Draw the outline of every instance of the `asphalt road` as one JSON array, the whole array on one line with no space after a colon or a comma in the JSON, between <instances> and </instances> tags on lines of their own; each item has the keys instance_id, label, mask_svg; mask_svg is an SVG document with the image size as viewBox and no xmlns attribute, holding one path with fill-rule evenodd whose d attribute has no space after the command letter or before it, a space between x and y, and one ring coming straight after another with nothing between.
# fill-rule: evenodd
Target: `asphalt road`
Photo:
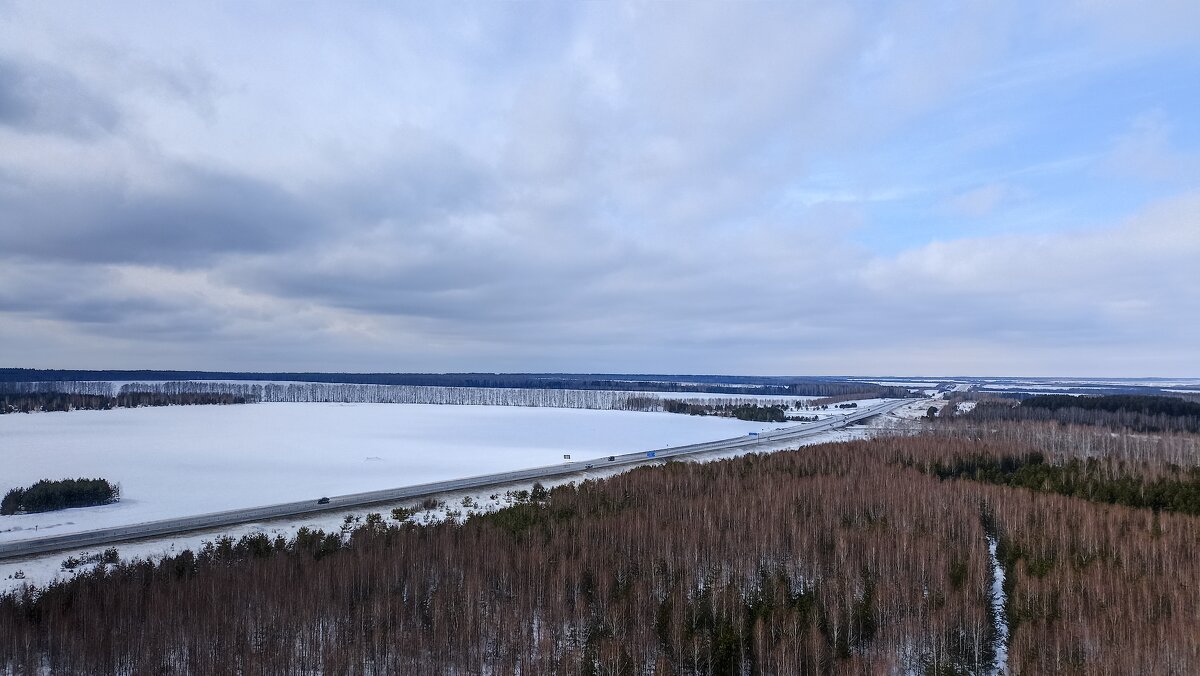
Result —
<instances>
[{"instance_id":1,"label":"asphalt road","mask_svg":"<svg viewBox=\"0 0 1200 676\"><path fill-rule=\"evenodd\" d=\"M105 546L120 542L219 528L252 522L273 520L384 503L408 501L442 493L551 478L597 469L648 463L675 457L777 445L832 430L877 415L887 413L912 400L889 400L876 405L847 411L846 416L781 428L773 431L702 443L607 456L519 470L339 496L330 496L327 503L319 504L316 497L309 500L150 522L0 544L0 560L10 559L65 550Z\"/></svg>"}]
</instances>

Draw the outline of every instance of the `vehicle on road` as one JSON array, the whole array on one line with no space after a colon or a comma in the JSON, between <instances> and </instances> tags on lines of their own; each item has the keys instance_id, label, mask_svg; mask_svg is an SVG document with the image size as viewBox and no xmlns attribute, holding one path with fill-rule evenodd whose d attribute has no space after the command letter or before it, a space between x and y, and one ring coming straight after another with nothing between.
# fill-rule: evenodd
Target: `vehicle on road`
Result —
<instances>
[{"instance_id":1,"label":"vehicle on road","mask_svg":"<svg viewBox=\"0 0 1200 676\"><path fill-rule=\"evenodd\" d=\"M320 497L322 498L318 499L317 504L328 504L331 500L327 497Z\"/></svg>"}]
</instances>

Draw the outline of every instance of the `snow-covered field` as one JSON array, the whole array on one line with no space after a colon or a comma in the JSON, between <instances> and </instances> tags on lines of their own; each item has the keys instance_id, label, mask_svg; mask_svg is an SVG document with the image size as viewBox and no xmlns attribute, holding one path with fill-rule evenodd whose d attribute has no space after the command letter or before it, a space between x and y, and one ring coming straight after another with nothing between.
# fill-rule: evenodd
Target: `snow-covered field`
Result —
<instances>
[{"instance_id":1,"label":"snow-covered field","mask_svg":"<svg viewBox=\"0 0 1200 676\"><path fill-rule=\"evenodd\" d=\"M225 536L237 539L246 535L263 533L272 538L279 535L291 540L302 526L327 532L343 532L364 522L367 514L378 513L389 523L394 523L390 513L394 507L414 508L417 502L408 501L342 510L268 522L251 523L210 531L157 538L115 545L122 560L142 559L154 561L187 549L198 550L206 543ZM27 585L42 587L53 581L89 571L101 564L86 564L67 571L61 564L68 558L84 559L100 553L105 548L89 548L0 562L0 594L19 589ZM419 509L407 520L417 523L431 523L448 519L464 519L473 514L486 513L511 505L514 501L513 490L528 489L531 484L521 483L510 486L445 493L435 497L439 505L431 509ZM757 448L754 452L781 450L805 445L865 438L873 431L860 426L827 432L797 441L782 443L778 446ZM576 475L541 482L547 487L580 480L606 477L629 469L600 466ZM686 460L701 462L742 455L749 451L733 450L692 456Z\"/></svg>"},{"instance_id":2,"label":"snow-covered field","mask_svg":"<svg viewBox=\"0 0 1200 676\"><path fill-rule=\"evenodd\" d=\"M122 498L118 504L37 514L0 517L0 542L239 508L395 487L556 463L567 453L578 459L739 436L777 426L722 418L653 413L547 408L364 404L264 403L232 406L184 406L61 413L12 414L0 416L0 493L45 478L101 477L120 483Z\"/></svg>"}]
</instances>

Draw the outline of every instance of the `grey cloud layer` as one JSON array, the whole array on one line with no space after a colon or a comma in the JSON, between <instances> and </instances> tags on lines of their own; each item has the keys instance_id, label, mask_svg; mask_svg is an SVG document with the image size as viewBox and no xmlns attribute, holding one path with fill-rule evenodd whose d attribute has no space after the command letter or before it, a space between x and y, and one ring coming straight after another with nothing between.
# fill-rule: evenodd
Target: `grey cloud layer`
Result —
<instances>
[{"instance_id":1,"label":"grey cloud layer","mask_svg":"<svg viewBox=\"0 0 1200 676\"><path fill-rule=\"evenodd\" d=\"M11 255L21 255L43 260L69 260L84 263L134 262L167 265L194 265L210 261L218 254L282 250L308 238L317 226L319 215L283 190L256 180L204 170L174 169L171 187L148 191L100 176L98 180L75 183L32 184L14 177L0 177L0 249Z\"/></svg>"},{"instance_id":2,"label":"grey cloud layer","mask_svg":"<svg viewBox=\"0 0 1200 676\"><path fill-rule=\"evenodd\" d=\"M0 54L0 126L7 126L22 131L62 134L81 137L91 137L114 131L120 119L117 110L107 99L91 90L68 71L48 64L4 58Z\"/></svg>"},{"instance_id":3,"label":"grey cloud layer","mask_svg":"<svg viewBox=\"0 0 1200 676\"><path fill-rule=\"evenodd\" d=\"M195 6L201 25L168 60L193 66L161 69L121 55L154 53L157 43L124 49L145 36L120 32L82 64L31 42L0 53L0 337L29 330L28 347L57 335L63 362L13 365L416 370L515 369L810 372L933 371L951 351L977 372L988 372L988 353L1007 369L1046 370L1079 345L1121 350L1153 338L1162 349L1158 370L1170 368L1200 309L1189 260L1200 258L1194 192L1154 206L1130 222L1097 221L1084 233L911 242L898 253L876 252L855 233L873 218L868 200L796 198L830 155L865 154L864 175L873 171L870 148L996 71L1021 17L1001 2L944 11L894 8L867 16L839 3L677 6L631 3L537 11L549 39L526 45L530 27L508 11L413 10L431 23L405 22L404 12L323 17L345 31L328 31L302 7L284 23L296 42L230 28L228 51L212 46L222 23ZM1024 193L993 182L954 193L931 208L969 218L986 216ZM88 338L100 335L116 361L142 355L138 363L78 363L104 357ZM1069 369L1112 372L1089 352ZM148 11L148 27L173 35L168 18ZM190 347L206 361L179 364ZM36 150L79 161L43 161ZM1145 327L1176 321L1154 337ZM890 369L879 345L897 354Z\"/></svg>"}]
</instances>

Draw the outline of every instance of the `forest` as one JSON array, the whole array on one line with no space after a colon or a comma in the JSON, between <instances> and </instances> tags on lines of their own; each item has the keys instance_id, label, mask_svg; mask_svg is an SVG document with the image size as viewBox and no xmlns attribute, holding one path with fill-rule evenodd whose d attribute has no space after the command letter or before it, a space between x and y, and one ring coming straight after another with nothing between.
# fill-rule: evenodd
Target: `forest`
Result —
<instances>
[{"instance_id":1,"label":"forest","mask_svg":"<svg viewBox=\"0 0 1200 676\"><path fill-rule=\"evenodd\" d=\"M784 409L779 406L771 405L755 405L751 404L734 407L731 412L734 417L740 420L760 422L775 422L779 423L786 422L787 418Z\"/></svg>"},{"instance_id":2,"label":"forest","mask_svg":"<svg viewBox=\"0 0 1200 676\"><path fill-rule=\"evenodd\" d=\"M686 400L646 398L631 399L626 405L633 410L660 410L671 413L701 416L714 416L733 417L741 420L761 422L785 422L789 421L810 422L818 420L820 416L788 416L789 409L800 411L806 410L849 409L859 408L857 402L841 403L847 400L841 396L804 400L796 400L793 405L786 402L760 404L757 399L719 398L693 399Z\"/></svg>"},{"instance_id":3,"label":"forest","mask_svg":"<svg viewBox=\"0 0 1200 676\"><path fill-rule=\"evenodd\" d=\"M1088 397L1077 397L1061 395L1040 395L1027 398L1021 402L1021 407L1053 410L1078 409L1091 411L1128 412L1175 417L1200 417L1200 404L1177 397L1120 395Z\"/></svg>"},{"instance_id":4,"label":"forest","mask_svg":"<svg viewBox=\"0 0 1200 676\"><path fill-rule=\"evenodd\" d=\"M216 404L266 402L312 403L382 403L548 407L657 412L680 409L654 393L627 390L507 388L312 382L151 381L116 384L105 381L33 381L27 382L0 382L0 412L26 412L44 410L106 409L123 406L153 406L173 404ZM690 412L698 412L702 406L709 414L727 415L733 407L755 405L761 398L708 392L704 398L689 398ZM844 394L808 401L806 405L825 404L878 395L872 391L856 395Z\"/></svg>"},{"instance_id":5,"label":"forest","mask_svg":"<svg viewBox=\"0 0 1200 676\"><path fill-rule=\"evenodd\" d=\"M907 388L821 377L612 374L524 374L468 373L427 374L411 373L271 373L137 370L124 371L51 370L10 368L0 368L0 391L6 391L4 384L19 385L33 383L98 383L106 381L138 381L147 383L173 381L267 381L301 383L486 388L603 390L631 392L642 391L744 395L854 396L858 398L908 396Z\"/></svg>"},{"instance_id":6,"label":"forest","mask_svg":"<svg viewBox=\"0 0 1200 676\"><path fill-rule=\"evenodd\" d=\"M51 511L69 508L93 506L112 503L120 499L120 491L118 486L104 479L80 479L41 480L25 488L19 487L9 490L0 502L0 515L8 515Z\"/></svg>"},{"instance_id":7,"label":"forest","mask_svg":"<svg viewBox=\"0 0 1200 676\"><path fill-rule=\"evenodd\" d=\"M735 404L718 404L690 401L672 400L668 399L661 402L662 410L666 412L690 415L706 416L711 415L733 417L740 420L762 422L786 422L788 419L785 412L785 405L760 405L751 403Z\"/></svg>"},{"instance_id":8,"label":"forest","mask_svg":"<svg viewBox=\"0 0 1200 676\"><path fill-rule=\"evenodd\" d=\"M1200 433L1200 403L1177 397L1129 395L1094 396L1039 395L1025 398L1017 403L999 400L982 401L966 416L977 421L1056 421L1063 424L1082 424L1103 426L1113 430L1130 430L1136 432L1183 432Z\"/></svg>"},{"instance_id":9,"label":"forest","mask_svg":"<svg viewBox=\"0 0 1200 676\"><path fill-rule=\"evenodd\" d=\"M42 412L62 412L74 410L110 410L114 408L129 408L177 405L214 405L243 404L249 401L245 396L231 393L209 392L123 392L116 395L50 392L0 393L0 414Z\"/></svg>"},{"instance_id":10,"label":"forest","mask_svg":"<svg viewBox=\"0 0 1200 676\"><path fill-rule=\"evenodd\" d=\"M1200 456L1196 434L1132 435L1061 423L976 423L964 420L930 426L926 432L705 463L674 462L531 494L528 501L486 516L422 526L375 515L349 533L303 531L290 541L259 536L219 542L155 562L127 562L101 566L71 581L0 598L0 670L64 673L421 673L574 674L992 673L1002 659L1011 674L1200 674L1200 518L1183 510L1139 508L1005 479L1030 466L1082 463L1074 472L1084 479L1130 476L1142 482L1192 473Z\"/></svg>"}]
</instances>

